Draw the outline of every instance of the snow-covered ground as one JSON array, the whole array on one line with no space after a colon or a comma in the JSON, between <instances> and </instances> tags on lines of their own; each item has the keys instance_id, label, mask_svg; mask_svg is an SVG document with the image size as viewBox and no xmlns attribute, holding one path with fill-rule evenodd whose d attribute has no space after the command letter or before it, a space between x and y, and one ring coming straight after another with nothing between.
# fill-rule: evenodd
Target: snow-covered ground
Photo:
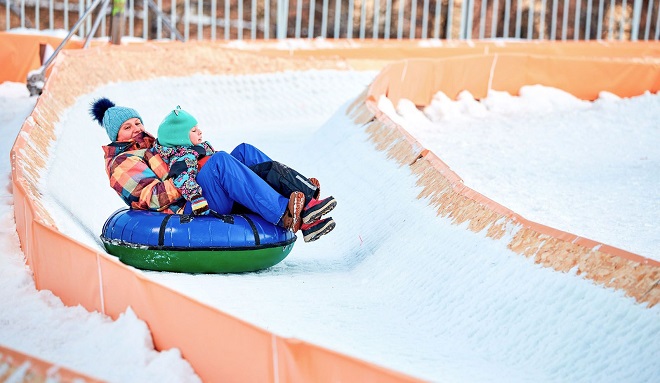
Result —
<instances>
[{"instance_id":1,"label":"snow-covered ground","mask_svg":"<svg viewBox=\"0 0 660 383\"><path fill-rule=\"evenodd\" d=\"M430 148L464 179L465 184L529 219L650 258L660 261L660 95L648 93L634 98L624 99L603 91L595 102L584 101L557 89L537 85L522 87L519 98L504 92L493 91L481 102L476 101L469 92L463 92L454 102L440 91L423 111L419 110L408 100L403 100L395 107L384 97L378 106L403 126L426 147Z\"/></svg>"},{"instance_id":2,"label":"snow-covered ground","mask_svg":"<svg viewBox=\"0 0 660 383\"><path fill-rule=\"evenodd\" d=\"M299 240L289 257L271 269L242 275L197 275L145 272L145 276L275 333L292 336L431 381L472 382L572 381L643 382L660 381L660 307L646 308L618 291L608 290L572 274L545 269L507 249L505 240L496 241L436 216L425 200L418 200L414 176L374 149L363 130L344 115L345 106L373 79L374 72L313 71L247 76L198 76L109 85L83 97L63 115L41 191L61 230L92 246L100 246L97 238L106 217L123 203L107 185L100 146L108 142L104 131L86 115L89 102L101 95L139 110L151 133L169 109L179 104L197 116L206 138L218 149L229 150L242 141L257 145L274 158L322 181L322 193L334 195L340 203L332 214L338 227L329 235L310 245ZM650 121L657 121L660 111L658 94L623 101L607 95L595 103L584 103L548 88L532 88L517 99L493 92L480 106L465 100L426 110L437 122L414 123L408 128L462 176L468 185L530 219L658 259L657 214L644 215L646 210L658 210L659 151L658 146L659 131ZM134 381L107 368L68 364L79 353L93 354L90 339L84 341L68 327L85 330L91 321L104 322L106 326L125 326L142 341L126 345L122 352L146 355L128 369L148 374L151 360L173 359L171 368L192 381L175 349L156 355L138 321L128 312L116 322L62 307L47 292L36 293L24 265L11 218L11 198L5 198L7 230L0 238L9 247L0 260L12 266L2 268L2 293L12 296L11 305L0 311L0 342L112 381ZM612 186L618 169L637 183L629 184L607 198L617 198L603 215L602 201L590 205L594 198L560 190L597 188L592 184ZM38 327L52 329L43 335L21 329L20 316L38 317ZM35 344L74 344L46 356ZM404 102L398 108L406 123L421 117ZM628 232L651 234L621 237L620 218L630 216ZM556 213L564 222L528 209L536 204ZM586 148L603 150L588 156L575 141L583 139ZM584 227L595 209L600 225ZM615 170L608 174L595 173L601 163ZM35 101L8 100L4 112L19 103ZM609 121L624 121L628 133ZM32 301L39 303L41 312L33 315ZM92 339L97 330L93 327L87 332ZM70 181L73 168L77 182ZM547 132L559 126L560 133ZM494 188L505 194L492 195Z\"/></svg>"}]
</instances>

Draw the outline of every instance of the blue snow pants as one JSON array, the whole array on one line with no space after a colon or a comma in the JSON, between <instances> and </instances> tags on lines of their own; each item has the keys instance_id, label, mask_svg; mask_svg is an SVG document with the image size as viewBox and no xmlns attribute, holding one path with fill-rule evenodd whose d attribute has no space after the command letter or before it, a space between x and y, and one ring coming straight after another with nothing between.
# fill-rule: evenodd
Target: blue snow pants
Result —
<instances>
[{"instance_id":1,"label":"blue snow pants","mask_svg":"<svg viewBox=\"0 0 660 383\"><path fill-rule=\"evenodd\" d=\"M288 204L289 196L284 197L277 192L267 183L248 167L265 162L272 161L268 156L252 145L243 143L239 145L229 154L223 151L217 152L211 156L199 172L196 178L197 182L202 188L204 197L207 201L209 208L220 214L231 214L233 206L237 203L258 214L266 220L274 224L278 224ZM187 215L191 213L190 203L186 203L184 211Z\"/></svg>"}]
</instances>

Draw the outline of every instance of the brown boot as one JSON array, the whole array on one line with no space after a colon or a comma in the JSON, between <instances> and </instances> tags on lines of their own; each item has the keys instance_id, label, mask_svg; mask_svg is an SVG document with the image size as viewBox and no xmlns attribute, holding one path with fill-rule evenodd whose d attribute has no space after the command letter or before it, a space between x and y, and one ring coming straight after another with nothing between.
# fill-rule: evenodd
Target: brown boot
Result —
<instances>
[{"instance_id":1,"label":"brown boot","mask_svg":"<svg viewBox=\"0 0 660 383\"><path fill-rule=\"evenodd\" d=\"M305 203L305 195L301 192L293 192L290 196L289 202L284 214L281 219L283 227L287 229L291 230L295 233L300 229L302 222L301 217L301 213L304 207Z\"/></svg>"}]
</instances>

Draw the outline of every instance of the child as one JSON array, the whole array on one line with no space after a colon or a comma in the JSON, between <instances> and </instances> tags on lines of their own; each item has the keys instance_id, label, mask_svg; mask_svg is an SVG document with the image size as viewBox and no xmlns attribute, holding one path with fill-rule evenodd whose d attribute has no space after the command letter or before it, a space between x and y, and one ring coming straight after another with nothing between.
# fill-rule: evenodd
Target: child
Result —
<instances>
[{"instance_id":1,"label":"child","mask_svg":"<svg viewBox=\"0 0 660 383\"><path fill-rule=\"evenodd\" d=\"M178 106L159 126L157 141L153 148L170 167L169 175L174 179L174 184L179 190L186 201L190 202L193 215L206 215L210 213L207 201L202 195L202 189L196 180L197 175L205 160L215 152L210 143L202 140L202 132L197 125L197 120ZM171 117L172 113L176 117Z\"/></svg>"},{"instance_id":2,"label":"child","mask_svg":"<svg viewBox=\"0 0 660 383\"><path fill-rule=\"evenodd\" d=\"M208 215L211 209L222 214L230 213L242 207L259 214L265 218L275 212L281 216L278 224L295 232L302 229L305 242L311 242L335 229L335 221L331 218L321 218L336 206L336 201L332 196L319 201L320 185L317 179L308 179L287 166L272 160L252 145L242 143L229 155L224 152L215 152L209 142L203 141L201 129L197 125L197 120L178 106L161 123L158 130L158 139L153 148L171 168L168 175L184 197L189 202L193 215ZM213 155L212 169L200 174L202 167ZM203 193L201 184L210 189ZM217 168L219 161L223 169ZM284 196L289 196L288 202Z\"/></svg>"}]
</instances>

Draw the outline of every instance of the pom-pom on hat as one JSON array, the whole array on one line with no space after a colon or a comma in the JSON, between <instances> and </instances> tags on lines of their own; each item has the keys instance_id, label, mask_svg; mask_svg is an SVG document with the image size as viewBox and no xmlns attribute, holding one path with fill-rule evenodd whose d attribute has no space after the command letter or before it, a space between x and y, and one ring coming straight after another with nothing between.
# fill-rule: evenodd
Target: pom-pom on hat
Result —
<instances>
[{"instance_id":1,"label":"pom-pom on hat","mask_svg":"<svg viewBox=\"0 0 660 383\"><path fill-rule=\"evenodd\" d=\"M189 146L193 145L189 135L191 129L198 124L197 120L190 114L177 106L174 110L170 112L160 124L158 130L158 142L162 145L167 147L180 146Z\"/></svg>"},{"instance_id":2,"label":"pom-pom on hat","mask_svg":"<svg viewBox=\"0 0 660 383\"><path fill-rule=\"evenodd\" d=\"M111 141L116 141L120 127L126 121L131 118L138 118L142 123L142 119L137 111L131 108L116 106L113 102L106 98L101 98L94 101L91 105L89 113L106 131Z\"/></svg>"}]
</instances>

